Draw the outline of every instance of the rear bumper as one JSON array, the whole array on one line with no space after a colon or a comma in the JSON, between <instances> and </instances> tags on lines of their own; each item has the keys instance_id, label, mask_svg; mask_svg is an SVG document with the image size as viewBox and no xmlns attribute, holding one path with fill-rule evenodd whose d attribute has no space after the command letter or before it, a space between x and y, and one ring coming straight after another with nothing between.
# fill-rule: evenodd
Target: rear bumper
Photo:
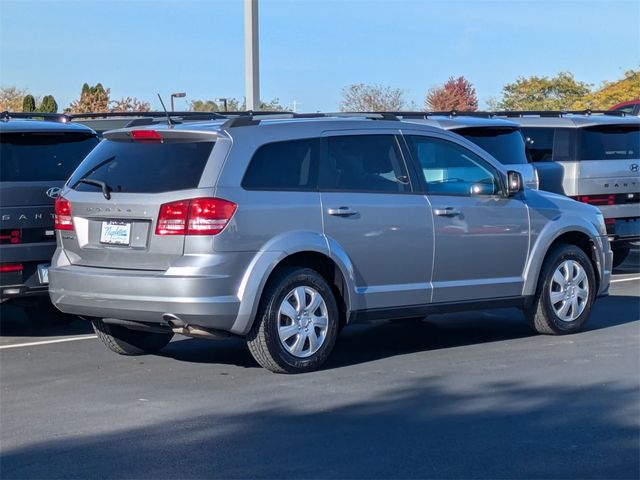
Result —
<instances>
[{"instance_id":1,"label":"rear bumper","mask_svg":"<svg viewBox=\"0 0 640 480\"><path fill-rule=\"evenodd\" d=\"M200 256L193 261L200 262L200 268L179 268L173 271L147 271L90 267L69 264L64 253L57 249L49 275L49 293L53 304L62 312L84 316L136 321L166 326L169 319L179 319L185 324L230 332L238 316L240 301L237 294L240 280L231 271L246 254ZM202 266L207 261L209 266Z\"/></svg>"},{"instance_id":2,"label":"rear bumper","mask_svg":"<svg viewBox=\"0 0 640 480\"><path fill-rule=\"evenodd\" d=\"M37 272L37 264L49 262L36 262L22 263L23 271L0 273L0 301L4 301L15 298L38 296L47 296L48 284L41 284Z\"/></svg>"}]
</instances>

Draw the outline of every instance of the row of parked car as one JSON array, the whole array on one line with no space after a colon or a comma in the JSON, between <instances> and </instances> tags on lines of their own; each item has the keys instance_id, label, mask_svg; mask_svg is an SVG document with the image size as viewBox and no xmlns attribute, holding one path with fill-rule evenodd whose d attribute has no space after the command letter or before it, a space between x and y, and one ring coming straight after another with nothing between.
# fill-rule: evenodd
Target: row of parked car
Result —
<instances>
[{"instance_id":1,"label":"row of parked car","mask_svg":"<svg viewBox=\"0 0 640 480\"><path fill-rule=\"evenodd\" d=\"M640 119L622 114L549 112L445 113L400 112L320 114L263 113L213 114L182 113L173 114L54 116L37 120L6 114L0 123L1 299L31 302L31 314L42 316L47 290L57 310L89 319L105 345L117 353L131 355L159 351L177 333L199 337L243 336L258 363L275 372L302 372L320 367L331 353L339 328L362 319L422 317L434 312L502 306L520 306L538 333L576 332L585 323L595 296L606 294L613 263L622 263L632 242L640 241Z\"/></svg>"}]
</instances>

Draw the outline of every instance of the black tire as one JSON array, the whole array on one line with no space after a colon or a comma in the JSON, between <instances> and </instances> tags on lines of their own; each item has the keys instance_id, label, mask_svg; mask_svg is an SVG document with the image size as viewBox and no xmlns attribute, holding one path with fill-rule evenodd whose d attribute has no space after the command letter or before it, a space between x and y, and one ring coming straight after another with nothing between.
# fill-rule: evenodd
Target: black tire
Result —
<instances>
[{"instance_id":1,"label":"black tire","mask_svg":"<svg viewBox=\"0 0 640 480\"><path fill-rule=\"evenodd\" d=\"M98 318L93 318L92 323L94 331L98 337L109 349L118 354L132 356L156 353L167 345L171 340L174 335L173 332L163 333L147 332L129 329L121 326L107 324Z\"/></svg>"},{"instance_id":2,"label":"black tire","mask_svg":"<svg viewBox=\"0 0 640 480\"><path fill-rule=\"evenodd\" d=\"M630 252L630 246L626 245L622 245L618 246L612 246L613 256L613 268L619 267L627 258Z\"/></svg>"},{"instance_id":3,"label":"black tire","mask_svg":"<svg viewBox=\"0 0 640 480\"><path fill-rule=\"evenodd\" d=\"M23 311L33 325L46 326L66 325L80 318L75 315L66 314L57 309L51 302L48 297L47 297L23 305Z\"/></svg>"},{"instance_id":4,"label":"black tire","mask_svg":"<svg viewBox=\"0 0 640 480\"><path fill-rule=\"evenodd\" d=\"M596 293L596 281L593 267L591 261L581 249L573 245L560 244L553 247L548 253L543 264L539 278L537 290L532 305L525 310L525 314L532 328L538 333L554 335L575 333L583 327L589 316ZM562 262L569 259L579 263L585 272L589 287L588 297L583 311L574 321L564 321L555 313L550 297L550 286L553 275Z\"/></svg>"},{"instance_id":5,"label":"black tire","mask_svg":"<svg viewBox=\"0 0 640 480\"><path fill-rule=\"evenodd\" d=\"M331 288L322 276L314 270L306 268L287 267L280 270L270 280L263 293L257 315L252 328L246 338L249 349L255 360L263 367L275 373L302 373L312 371L321 367L326 361L334 347L339 327L339 313L335 297ZM280 320L278 314L280 306L286 297L294 288L300 286L306 286L314 288L322 297L326 305L328 315L327 330L324 342L317 352L306 358L297 357L288 352L284 347L279 337L278 328Z\"/></svg>"}]
</instances>

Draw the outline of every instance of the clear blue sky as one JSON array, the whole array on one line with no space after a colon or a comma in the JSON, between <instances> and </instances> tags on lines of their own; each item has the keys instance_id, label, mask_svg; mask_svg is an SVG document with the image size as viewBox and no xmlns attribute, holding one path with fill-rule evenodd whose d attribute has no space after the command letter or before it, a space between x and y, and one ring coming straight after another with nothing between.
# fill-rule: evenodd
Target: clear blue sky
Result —
<instances>
[{"instance_id":1,"label":"clear blue sky","mask_svg":"<svg viewBox=\"0 0 640 480\"><path fill-rule=\"evenodd\" d=\"M407 98L421 106L428 88L442 83L450 76L464 75L475 84L481 104L489 97L499 95L502 86L520 75L552 75L564 70L573 72L576 78L594 84L622 77L623 71L640 66L640 0L461 1L395 0L260 0L261 94L264 101L277 97L287 106L297 99L300 111L337 110L343 86L353 83L379 83L405 89ZM81 84L101 82L112 90L112 97L135 96L159 108L155 93L187 92L187 99L177 99L176 109L186 108L188 100L243 96L243 4L241 0L164 1L160 0L106 0L62 1L0 0L0 85L27 88L35 95L53 94L62 108L79 96Z\"/></svg>"}]
</instances>

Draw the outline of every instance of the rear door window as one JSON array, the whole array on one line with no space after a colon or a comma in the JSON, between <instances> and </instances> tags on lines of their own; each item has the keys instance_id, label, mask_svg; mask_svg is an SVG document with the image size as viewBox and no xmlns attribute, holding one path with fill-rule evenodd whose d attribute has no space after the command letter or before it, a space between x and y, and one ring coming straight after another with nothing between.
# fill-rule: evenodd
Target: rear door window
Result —
<instances>
[{"instance_id":1,"label":"rear door window","mask_svg":"<svg viewBox=\"0 0 640 480\"><path fill-rule=\"evenodd\" d=\"M314 138L270 143L262 146L255 153L245 174L242 184L243 188L250 190L285 190L296 191L317 190L319 146L320 139Z\"/></svg>"},{"instance_id":2,"label":"rear door window","mask_svg":"<svg viewBox=\"0 0 640 480\"><path fill-rule=\"evenodd\" d=\"M105 182L115 192L138 193L154 193L197 188L205 166L215 142L187 142L141 143L103 140L80 165L68 182L69 186L79 191L97 191L99 187L77 182L83 178Z\"/></svg>"},{"instance_id":3,"label":"rear door window","mask_svg":"<svg viewBox=\"0 0 640 480\"><path fill-rule=\"evenodd\" d=\"M370 192L375 193L394 193L411 191L409 177L395 135L372 134L370 135L356 135L334 136L326 137L326 155L323 159L322 172L320 186L322 190Z\"/></svg>"},{"instance_id":4,"label":"rear door window","mask_svg":"<svg viewBox=\"0 0 640 480\"><path fill-rule=\"evenodd\" d=\"M579 135L579 155L581 160L601 160L636 159L640 158L640 125L606 125L602 126L586 127L581 129Z\"/></svg>"},{"instance_id":5,"label":"rear door window","mask_svg":"<svg viewBox=\"0 0 640 480\"><path fill-rule=\"evenodd\" d=\"M75 132L29 132L15 133L0 133L0 181L7 182L50 181L62 181L67 179L90 151L97 145L98 141L93 133Z\"/></svg>"},{"instance_id":6,"label":"rear door window","mask_svg":"<svg viewBox=\"0 0 640 480\"><path fill-rule=\"evenodd\" d=\"M519 129L507 127L497 128L478 127L452 130L456 133L463 136L490 154L502 164L524 164L529 163L526 154L524 139Z\"/></svg>"}]
</instances>

